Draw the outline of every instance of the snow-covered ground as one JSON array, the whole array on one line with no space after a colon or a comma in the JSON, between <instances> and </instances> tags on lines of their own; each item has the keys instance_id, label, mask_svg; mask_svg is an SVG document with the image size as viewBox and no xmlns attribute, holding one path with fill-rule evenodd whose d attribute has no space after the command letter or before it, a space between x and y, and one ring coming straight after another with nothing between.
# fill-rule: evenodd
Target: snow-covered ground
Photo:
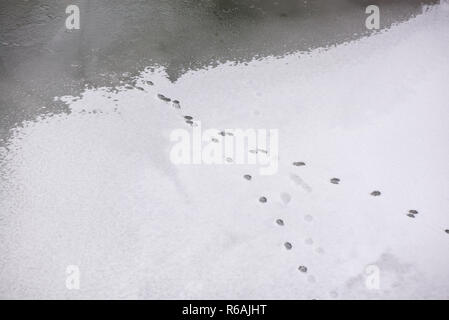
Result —
<instances>
[{"instance_id":1,"label":"snow-covered ground","mask_svg":"<svg viewBox=\"0 0 449 320\"><path fill-rule=\"evenodd\" d=\"M430 8L422 15L373 36L326 49L256 60L246 64L228 63L204 70L190 71L173 83L167 79L163 68L147 68L136 81L138 87L86 89L80 97L59 97L70 105L71 113L42 117L18 127L1 154L0 217L0 298L231 298L236 299L449 298L449 215L449 94L447 82L449 71L449 4L441 4ZM228 129L279 129L279 171L275 174L262 176L255 165L174 165L170 160L170 132L180 128L192 129L182 119L189 114L205 128ZM80 290L66 289L67 265L80 266ZM379 271L379 289L366 284L373 269ZM180 101L181 110L157 98L158 93ZM414 218L406 216L410 209L419 211ZM304 161L306 166L292 166L293 161ZM329 183L333 177L341 179L339 184ZM243 178L246 173L254 176L250 182ZM382 191L380 196L371 196L373 190ZM298 266L307 266L307 272L298 271ZM284 242L292 243L291 251L285 248ZM266 203L258 202L261 196L268 198ZM283 227L275 219L284 219Z\"/></svg>"}]
</instances>

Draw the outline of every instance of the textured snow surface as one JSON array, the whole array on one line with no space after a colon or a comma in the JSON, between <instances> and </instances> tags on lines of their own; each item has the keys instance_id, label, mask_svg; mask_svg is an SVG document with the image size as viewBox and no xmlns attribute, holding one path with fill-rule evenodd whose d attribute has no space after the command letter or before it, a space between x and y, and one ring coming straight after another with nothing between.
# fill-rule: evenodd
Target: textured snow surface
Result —
<instances>
[{"instance_id":1,"label":"textured snow surface","mask_svg":"<svg viewBox=\"0 0 449 320\"><path fill-rule=\"evenodd\" d=\"M42 117L17 128L7 147L0 151L0 298L231 298L236 299L449 298L449 235L443 231L449 228L449 89L449 5L442 4L407 22L368 38L330 48L239 64L229 63L205 70L190 71L173 84L167 80L162 68L146 69L136 81L143 90L123 86L114 91L106 88L88 89L79 97L62 97L70 106L72 113ZM203 128L279 128L279 172L271 176L258 176L258 167L249 165L174 165L169 161L170 131L180 128L192 129L183 120L184 114L202 122ZM67 290L65 286L67 265L78 265L81 273L80 290ZM371 291L365 286L367 265L376 265L380 271L380 289ZM180 100L181 110L159 99L157 94ZM406 215L411 209L419 211L414 219ZM306 166L292 166L294 161L304 161ZM369 194L375 190L382 191L377 198ZM331 178L340 178L339 184L330 183ZM298 271L299 266L307 266L307 272ZM260 196L268 198L266 203L259 203ZM285 241L292 244L291 250L286 250ZM251 182L242 177L251 173Z\"/></svg>"}]
</instances>

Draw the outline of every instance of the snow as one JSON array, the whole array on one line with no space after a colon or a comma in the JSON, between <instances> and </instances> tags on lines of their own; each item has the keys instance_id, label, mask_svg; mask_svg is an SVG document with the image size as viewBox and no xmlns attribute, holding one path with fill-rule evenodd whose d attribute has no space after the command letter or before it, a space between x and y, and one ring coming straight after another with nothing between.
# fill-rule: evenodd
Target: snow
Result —
<instances>
[{"instance_id":1,"label":"snow","mask_svg":"<svg viewBox=\"0 0 449 320\"><path fill-rule=\"evenodd\" d=\"M449 228L449 151L448 144L449 94L447 87L449 40L449 4L443 3L413 19L372 36L338 46L278 57L269 57L242 64L230 62L208 69L189 71L173 84L168 80L162 67L147 68L136 81L143 90L120 87L117 92L107 88L87 89L79 98L59 97L70 105L71 113L40 117L17 128L5 149L0 151L1 166L0 203L0 297L19 298L106 298L231 299L449 298L449 235L443 231ZM183 115L190 115L201 122L203 128L228 129L279 129L279 171L274 175L259 175L259 167L251 165L175 165L170 162L170 132L180 128L192 129L183 122ZM80 290L68 290L65 285L67 265L80 266ZM380 271L380 289L370 289L365 284L367 267L373 265ZM180 110L156 97L158 93L180 101ZM419 211L415 219L405 216L411 208ZM292 166L293 161L305 161L305 166ZM292 243L292 250L285 250L284 242ZM382 191L379 197L369 195L374 190ZM307 273L298 271L298 266L307 266ZM335 177L341 180L337 185L329 182ZM266 203L259 203L260 196L268 197ZM246 173L253 176L250 182L243 178ZM283 219L283 227L275 219Z\"/></svg>"}]
</instances>

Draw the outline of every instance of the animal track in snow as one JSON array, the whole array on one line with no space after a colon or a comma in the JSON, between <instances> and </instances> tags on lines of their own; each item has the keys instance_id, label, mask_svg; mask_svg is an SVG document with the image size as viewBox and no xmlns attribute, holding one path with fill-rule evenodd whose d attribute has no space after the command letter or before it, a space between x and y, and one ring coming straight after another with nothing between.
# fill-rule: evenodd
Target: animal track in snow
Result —
<instances>
[{"instance_id":1,"label":"animal track in snow","mask_svg":"<svg viewBox=\"0 0 449 320\"><path fill-rule=\"evenodd\" d=\"M281 219L277 219L276 221L277 225L282 226L284 226L284 221Z\"/></svg>"},{"instance_id":2,"label":"animal track in snow","mask_svg":"<svg viewBox=\"0 0 449 320\"><path fill-rule=\"evenodd\" d=\"M291 250L292 248L292 244L290 242L286 242L285 241L284 246L287 250Z\"/></svg>"},{"instance_id":3,"label":"animal track in snow","mask_svg":"<svg viewBox=\"0 0 449 320\"><path fill-rule=\"evenodd\" d=\"M312 188L297 175L293 173L290 173L289 177L295 184L302 187L305 191L310 193L312 190Z\"/></svg>"},{"instance_id":4,"label":"animal track in snow","mask_svg":"<svg viewBox=\"0 0 449 320\"><path fill-rule=\"evenodd\" d=\"M161 100L166 102L170 102L171 100L171 99L167 97L162 94L157 94L157 97Z\"/></svg>"},{"instance_id":5,"label":"animal track in snow","mask_svg":"<svg viewBox=\"0 0 449 320\"><path fill-rule=\"evenodd\" d=\"M235 135L231 132L227 132L223 130L218 133L218 134L224 137L224 136L228 135L229 136L233 136Z\"/></svg>"},{"instance_id":6,"label":"animal track in snow","mask_svg":"<svg viewBox=\"0 0 449 320\"><path fill-rule=\"evenodd\" d=\"M303 273L307 273L307 269L308 270L306 266L304 266L302 265L298 267L298 270Z\"/></svg>"},{"instance_id":7,"label":"animal track in snow","mask_svg":"<svg viewBox=\"0 0 449 320\"><path fill-rule=\"evenodd\" d=\"M179 109L181 108L180 103L178 100L174 100L172 101L173 107L174 107L178 109Z\"/></svg>"},{"instance_id":8,"label":"animal track in snow","mask_svg":"<svg viewBox=\"0 0 449 320\"><path fill-rule=\"evenodd\" d=\"M311 192L312 188L298 175L290 172L289 177L295 185L300 186L307 192ZM181 108L179 100L173 100L161 94L157 94L158 98L166 102L172 102L173 107L177 109ZM292 198L290 194L286 192L280 192L280 201L285 205L289 204L291 202ZM194 127L195 123L192 116L184 116L184 121ZM256 148L248 152L254 154L261 153L269 154L267 150ZM217 133L222 137L229 136L233 136L234 133L223 130ZM302 161L295 161L290 164L296 167L305 167L306 163ZM285 227L285 221L279 218L275 220L276 226ZM330 183L338 185L342 181L338 178L334 177L330 179ZM307 267L301 264L297 269L302 273L307 273L308 271ZM293 246L291 242L285 242L283 245L286 250L292 250ZM314 219L312 215L308 214L303 217L306 222L312 222ZM407 216L414 218L418 211L416 210L409 210ZM312 238L308 238L304 240L306 245L312 246L314 242ZM307 280L308 282L313 283L317 281L313 275L308 275ZM377 190L370 192L370 196L380 196L381 192ZM261 196L258 200L259 202L264 204L268 201L265 196ZM320 254L324 254L324 249L320 247L315 248L316 253ZM242 177L248 181L252 181L252 175L246 174ZM338 297L338 293L335 291L330 291L330 296L334 298ZM218 138L212 138L212 142L218 142ZM226 158L226 162L232 162L232 158ZM445 233L449 234L449 229L444 229Z\"/></svg>"},{"instance_id":9,"label":"animal track in snow","mask_svg":"<svg viewBox=\"0 0 449 320\"><path fill-rule=\"evenodd\" d=\"M339 184L340 183L340 179L338 178L334 178L330 179L330 182L333 184Z\"/></svg>"},{"instance_id":10,"label":"animal track in snow","mask_svg":"<svg viewBox=\"0 0 449 320\"><path fill-rule=\"evenodd\" d=\"M308 214L304 217L305 221L310 222L314 221L313 220L313 216L312 216Z\"/></svg>"},{"instance_id":11,"label":"animal track in snow","mask_svg":"<svg viewBox=\"0 0 449 320\"><path fill-rule=\"evenodd\" d=\"M291 201L291 195L285 192L282 192L280 195L280 197L283 203L286 205Z\"/></svg>"},{"instance_id":12,"label":"animal track in snow","mask_svg":"<svg viewBox=\"0 0 449 320\"><path fill-rule=\"evenodd\" d=\"M411 211L410 209L407 215L407 216L411 218L415 218L415 215L419 214L418 213L418 211L413 209Z\"/></svg>"},{"instance_id":13,"label":"animal track in snow","mask_svg":"<svg viewBox=\"0 0 449 320\"><path fill-rule=\"evenodd\" d=\"M314 242L312 238L308 238L305 240L305 244L309 245L313 245Z\"/></svg>"}]
</instances>

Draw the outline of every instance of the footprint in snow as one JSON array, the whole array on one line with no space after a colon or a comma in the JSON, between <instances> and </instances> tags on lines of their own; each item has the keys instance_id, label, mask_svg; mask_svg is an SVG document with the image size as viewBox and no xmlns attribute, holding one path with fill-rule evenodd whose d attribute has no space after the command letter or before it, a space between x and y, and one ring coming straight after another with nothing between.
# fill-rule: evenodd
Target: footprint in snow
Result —
<instances>
[{"instance_id":1,"label":"footprint in snow","mask_svg":"<svg viewBox=\"0 0 449 320\"><path fill-rule=\"evenodd\" d=\"M313 239L309 238L308 237L305 241L305 244L310 245L312 245L314 243Z\"/></svg>"},{"instance_id":2,"label":"footprint in snow","mask_svg":"<svg viewBox=\"0 0 449 320\"><path fill-rule=\"evenodd\" d=\"M267 201L267 198L263 196L259 198L259 202L264 203L268 202Z\"/></svg>"},{"instance_id":3,"label":"footprint in snow","mask_svg":"<svg viewBox=\"0 0 449 320\"><path fill-rule=\"evenodd\" d=\"M292 244L290 242L286 242L285 241L284 246L287 250L291 250L292 248Z\"/></svg>"},{"instance_id":4,"label":"footprint in snow","mask_svg":"<svg viewBox=\"0 0 449 320\"><path fill-rule=\"evenodd\" d=\"M296 166L305 166L305 162L301 162L297 161L298 162L293 162L293 165Z\"/></svg>"},{"instance_id":5,"label":"footprint in snow","mask_svg":"<svg viewBox=\"0 0 449 320\"><path fill-rule=\"evenodd\" d=\"M305 266L302 265L298 267L298 270L303 273L307 273L308 270L306 266Z\"/></svg>"},{"instance_id":6,"label":"footprint in snow","mask_svg":"<svg viewBox=\"0 0 449 320\"><path fill-rule=\"evenodd\" d=\"M312 192L312 188L302 179L298 175L291 173L290 173L289 177L296 185L300 186L307 192Z\"/></svg>"},{"instance_id":7,"label":"footprint in snow","mask_svg":"<svg viewBox=\"0 0 449 320\"><path fill-rule=\"evenodd\" d=\"M304 217L305 221L310 222L314 221L313 220L313 216L312 216L308 214L309 215L307 215Z\"/></svg>"},{"instance_id":8,"label":"footprint in snow","mask_svg":"<svg viewBox=\"0 0 449 320\"><path fill-rule=\"evenodd\" d=\"M243 178L249 181L252 179L252 176L248 174L246 174L242 177L245 177Z\"/></svg>"},{"instance_id":9,"label":"footprint in snow","mask_svg":"<svg viewBox=\"0 0 449 320\"><path fill-rule=\"evenodd\" d=\"M227 132L223 130L224 131L220 131L219 134L219 135L224 136L228 135L229 136L233 136L235 135L231 132Z\"/></svg>"},{"instance_id":10,"label":"footprint in snow","mask_svg":"<svg viewBox=\"0 0 449 320\"><path fill-rule=\"evenodd\" d=\"M330 182L333 184L339 184L340 183L340 179L338 178L334 178L330 179Z\"/></svg>"},{"instance_id":11,"label":"footprint in snow","mask_svg":"<svg viewBox=\"0 0 449 320\"><path fill-rule=\"evenodd\" d=\"M157 97L161 100L166 102L170 102L171 100L171 99L167 97L162 94L158 94Z\"/></svg>"},{"instance_id":12,"label":"footprint in snow","mask_svg":"<svg viewBox=\"0 0 449 320\"><path fill-rule=\"evenodd\" d=\"M410 212L406 215L411 218L415 218L415 215L418 214L418 211L413 209L408 211Z\"/></svg>"},{"instance_id":13,"label":"footprint in snow","mask_svg":"<svg viewBox=\"0 0 449 320\"><path fill-rule=\"evenodd\" d=\"M277 219L276 222L279 226L284 226L284 221L281 219Z\"/></svg>"},{"instance_id":14,"label":"footprint in snow","mask_svg":"<svg viewBox=\"0 0 449 320\"><path fill-rule=\"evenodd\" d=\"M376 190L376 191L371 192L371 196L380 196L381 194L381 192Z\"/></svg>"},{"instance_id":15,"label":"footprint in snow","mask_svg":"<svg viewBox=\"0 0 449 320\"><path fill-rule=\"evenodd\" d=\"M286 205L291 201L291 195L285 192L284 192L280 194L280 197L281 199L285 206Z\"/></svg>"},{"instance_id":16,"label":"footprint in snow","mask_svg":"<svg viewBox=\"0 0 449 320\"><path fill-rule=\"evenodd\" d=\"M180 103L178 100L173 100L172 103L174 108L179 109L181 108Z\"/></svg>"},{"instance_id":17,"label":"footprint in snow","mask_svg":"<svg viewBox=\"0 0 449 320\"><path fill-rule=\"evenodd\" d=\"M301 185L302 181L302 180L298 175L294 174L290 174L290 179L297 185Z\"/></svg>"}]
</instances>

